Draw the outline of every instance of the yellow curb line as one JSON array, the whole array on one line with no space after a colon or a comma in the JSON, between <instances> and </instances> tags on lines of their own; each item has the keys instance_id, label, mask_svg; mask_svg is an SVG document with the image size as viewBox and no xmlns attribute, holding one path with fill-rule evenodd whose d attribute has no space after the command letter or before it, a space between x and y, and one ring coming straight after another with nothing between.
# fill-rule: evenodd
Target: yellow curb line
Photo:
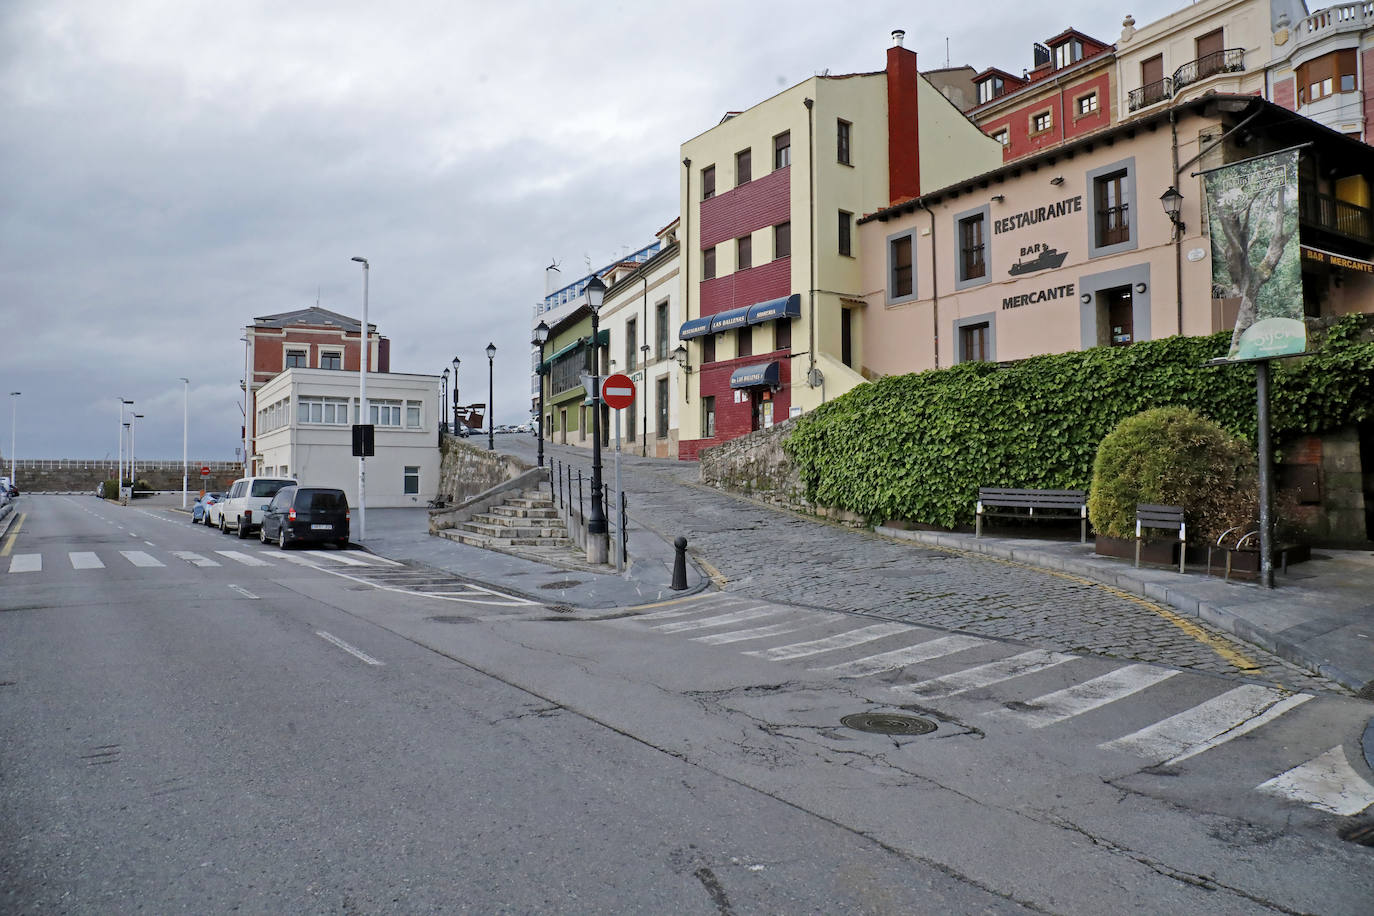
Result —
<instances>
[{"instance_id":1,"label":"yellow curb line","mask_svg":"<svg viewBox=\"0 0 1374 916\"><path fill-rule=\"evenodd\" d=\"M722 588L727 584L728 580L724 575L711 564L699 556L694 556L695 561L704 569L710 579L717 587Z\"/></svg>"},{"instance_id":2,"label":"yellow curb line","mask_svg":"<svg viewBox=\"0 0 1374 916\"><path fill-rule=\"evenodd\" d=\"M9 556L23 522L26 518L26 514L20 514L13 525L7 541L4 547L0 549L0 557L5 556Z\"/></svg>"}]
</instances>

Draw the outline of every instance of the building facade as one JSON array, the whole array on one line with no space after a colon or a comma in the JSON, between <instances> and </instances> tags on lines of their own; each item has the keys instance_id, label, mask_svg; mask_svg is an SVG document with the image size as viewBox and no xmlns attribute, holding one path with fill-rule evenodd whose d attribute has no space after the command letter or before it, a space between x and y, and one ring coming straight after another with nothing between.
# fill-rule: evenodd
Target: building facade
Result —
<instances>
[{"instance_id":1,"label":"building facade","mask_svg":"<svg viewBox=\"0 0 1374 916\"><path fill-rule=\"evenodd\" d=\"M685 349L686 392L680 415L678 455L691 460L701 448L729 440L814 407L864 381L865 303L856 220L861 214L1000 163L1002 151L917 70L916 55L902 46L902 33L896 31L883 72L811 78L742 112L728 114L718 125L681 145L682 323L677 334Z\"/></svg>"},{"instance_id":2,"label":"building facade","mask_svg":"<svg viewBox=\"0 0 1374 916\"><path fill-rule=\"evenodd\" d=\"M422 506L436 495L440 473L439 426L445 419L445 405L440 403L439 376L395 373L368 373L368 417L359 420L357 374L294 367L278 373L255 393L255 416L261 464L254 474L293 477L305 486L338 487L346 492L351 505L358 506L358 459L352 455L352 423L367 422L375 426L375 455L366 461L368 507Z\"/></svg>"}]
</instances>

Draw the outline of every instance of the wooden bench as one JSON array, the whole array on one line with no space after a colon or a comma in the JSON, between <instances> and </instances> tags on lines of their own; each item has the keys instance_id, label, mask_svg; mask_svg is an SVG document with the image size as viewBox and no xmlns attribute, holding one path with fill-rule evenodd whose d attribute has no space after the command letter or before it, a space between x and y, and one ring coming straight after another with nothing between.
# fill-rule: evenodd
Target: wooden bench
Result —
<instances>
[{"instance_id":1,"label":"wooden bench","mask_svg":"<svg viewBox=\"0 0 1374 916\"><path fill-rule=\"evenodd\" d=\"M1080 520L1080 543L1086 543L1088 516L1085 490L1049 490L979 487L976 508L975 537L981 537L983 516L1012 517L1026 519L1062 520L1076 518ZM1024 512L995 512L988 509L1028 510Z\"/></svg>"},{"instance_id":2,"label":"wooden bench","mask_svg":"<svg viewBox=\"0 0 1374 916\"><path fill-rule=\"evenodd\" d=\"M1136 512L1135 545L1135 566L1139 568L1141 551L1145 529L1162 529L1176 532L1179 542L1179 573L1185 573L1186 537L1186 526L1183 507L1166 505L1138 504Z\"/></svg>"}]
</instances>

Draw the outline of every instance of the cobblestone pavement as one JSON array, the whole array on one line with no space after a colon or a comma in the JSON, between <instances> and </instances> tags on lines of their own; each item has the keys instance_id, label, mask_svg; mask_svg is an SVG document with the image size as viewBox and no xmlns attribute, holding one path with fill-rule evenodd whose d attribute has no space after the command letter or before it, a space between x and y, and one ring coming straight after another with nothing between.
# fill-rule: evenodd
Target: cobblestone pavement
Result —
<instances>
[{"instance_id":1,"label":"cobblestone pavement","mask_svg":"<svg viewBox=\"0 0 1374 916\"><path fill-rule=\"evenodd\" d=\"M786 512L697 484L697 465L627 460L623 468L632 517L669 538L686 535L691 552L723 575L725 590L784 603L918 623L1061 650L1163 664L1230 677L1243 677L1295 690L1349 693L1340 685L1157 604L1075 576L975 554L918 546Z\"/></svg>"}]
</instances>

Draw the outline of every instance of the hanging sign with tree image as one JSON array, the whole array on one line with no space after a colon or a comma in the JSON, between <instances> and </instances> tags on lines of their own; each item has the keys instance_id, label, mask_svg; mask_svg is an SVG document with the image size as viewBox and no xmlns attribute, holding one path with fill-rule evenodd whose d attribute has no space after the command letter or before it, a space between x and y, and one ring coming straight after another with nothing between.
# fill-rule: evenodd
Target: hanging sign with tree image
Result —
<instances>
[{"instance_id":1,"label":"hanging sign with tree image","mask_svg":"<svg viewBox=\"0 0 1374 916\"><path fill-rule=\"evenodd\" d=\"M1292 149L1227 165L1203 173L1209 207L1213 273L1213 298L1240 300L1228 358L1233 360L1272 357L1305 352L1306 347L1298 225L1298 149Z\"/></svg>"}]
</instances>

